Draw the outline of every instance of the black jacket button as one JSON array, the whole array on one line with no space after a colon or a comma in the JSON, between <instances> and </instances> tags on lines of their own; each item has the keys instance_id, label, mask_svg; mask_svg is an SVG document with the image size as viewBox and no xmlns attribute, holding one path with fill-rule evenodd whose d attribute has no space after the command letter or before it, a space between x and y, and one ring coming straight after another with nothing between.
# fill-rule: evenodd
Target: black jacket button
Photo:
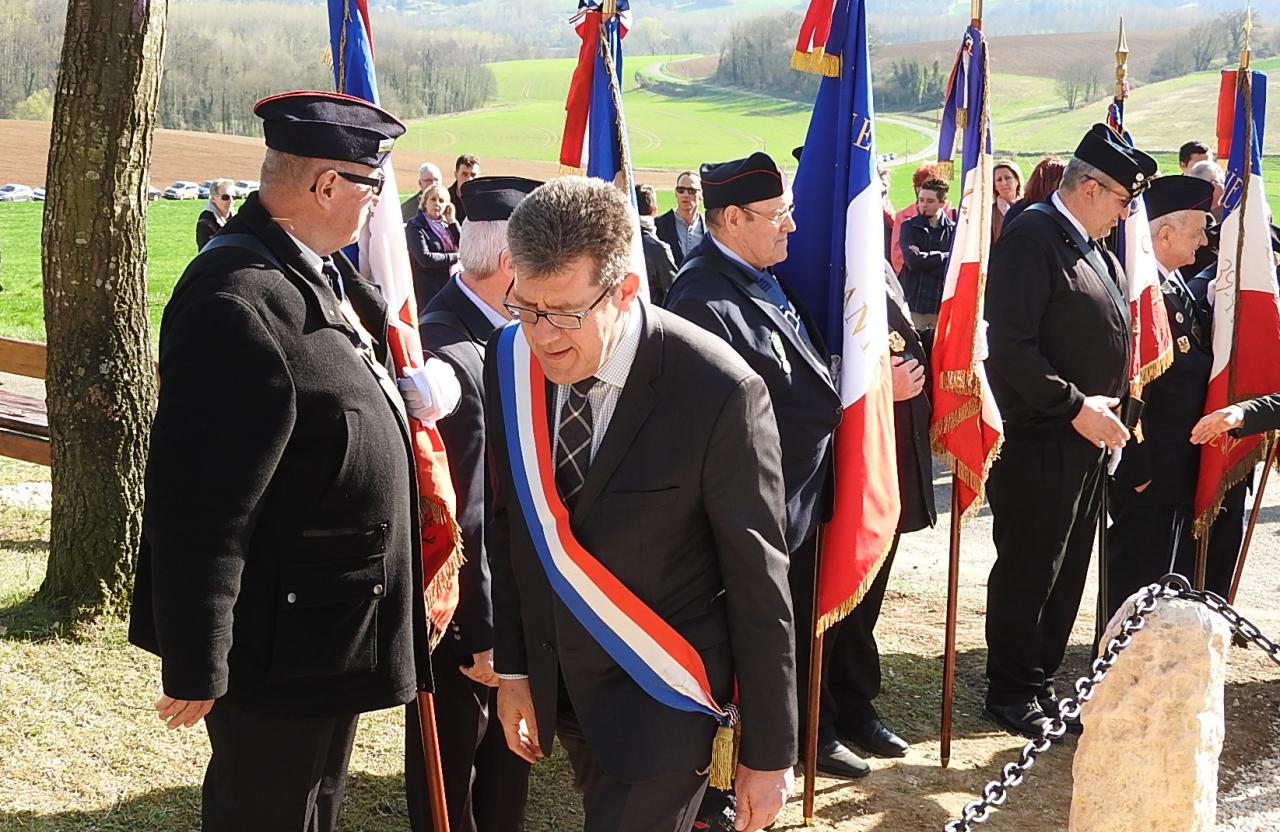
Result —
<instances>
[{"instance_id":1,"label":"black jacket button","mask_svg":"<svg viewBox=\"0 0 1280 832\"><path fill-rule=\"evenodd\" d=\"M549 641L544 641L541 646L543 650L549 653L555 652L555 647L553 643Z\"/></svg>"}]
</instances>

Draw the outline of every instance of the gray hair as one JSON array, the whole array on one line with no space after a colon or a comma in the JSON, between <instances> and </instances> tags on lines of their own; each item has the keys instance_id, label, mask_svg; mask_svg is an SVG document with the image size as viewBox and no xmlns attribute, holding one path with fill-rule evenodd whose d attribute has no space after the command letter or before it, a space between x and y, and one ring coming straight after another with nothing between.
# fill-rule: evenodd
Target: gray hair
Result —
<instances>
[{"instance_id":1,"label":"gray hair","mask_svg":"<svg viewBox=\"0 0 1280 832\"><path fill-rule=\"evenodd\" d=\"M619 284L631 269L631 249L635 225L629 200L613 185L598 179L576 176L566 176L551 180L528 195L513 212L508 225L508 245L516 271L521 277L537 279L558 273L583 256L590 258L596 268L596 283L604 289L611 289Z\"/></svg>"},{"instance_id":2,"label":"gray hair","mask_svg":"<svg viewBox=\"0 0 1280 832\"><path fill-rule=\"evenodd\" d=\"M1118 183L1111 176L1095 166L1076 157L1072 157L1065 166L1059 187L1061 191L1070 193L1076 190L1087 180L1095 180L1106 186L1112 186L1128 192L1128 189Z\"/></svg>"},{"instance_id":3,"label":"gray hair","mask_svg":"<svg viewBox=\"0 0 1280 832\"><path fill-rule=\"evenodd\" d=\"M442 178L442 174L440 168L436 165L430 162L425 162L420 165L418 172L418 178L421 179L424 173L431 171L435 174L437 179Z\"/></svg>"},{"instance_id":4,"label":"gray hair","mask_svg":"<svg viewBox=\"0 0 1280 832\"><path fill-rule=\"evenodd\" d=\"M440 196L443 203L447 204L451 204L451 196L447 188L438 182L429 186L422 190L419 196L418 204L420 209L425 205L427 200L431 195L436 194Z\"/></svg>"},{"instance_id":5,"label":"gray hair","mask_svg":"<svg viewBox=\"0 0 1280 832\"><path fill-rule=\"evenodd\" d=\"M1194 177L1215 184L1223 184L1224 178L1221 170L1219 166L1216 162L1206 159L1198 162L1187 169L1186 175Z\"/></svg>"},{"instance_id":6,"label":"gray hair","mask_svg":"<svg viewBox=\"0 0 1280 832\"><path fill-rule=\"evenodd\" d=\"M232 179L220 178L212 181L209 186L210 196L219 193L230 193L234 183Z\"/></svg>"},{"instance_id":7,"label":"gray hair","mask_svg":"<svg viewBox=\"0 0 1280 832\"><path fill-rule=\"evenodd\" d=\"M507 249L508 221L504 220L488 221L475 221L468 219L463 222L458 247L458 259L465 273L479 280L484 280L498 271L501 254Z\"/></svg>"},{"instance_id":8,"label":"gray hair","mask_svg":"<svg viewBox=\"0 0 1280 832\"><path fill-rule=\"evenodd\" d=\"M1183 230L1188 222L1197 214L1202 216L1206 213L1202 210L1186 209L1167 213L1149 222L1150 234L1153 240L1161 230L1168 227L1179 233Z\"/></svg>"},{"instance_id":9,"label":"gray hair","mask_svg":"<svg viewBox=\"0 0 1280 832\"><path fill-rule=\"evenodd\" d=\"M260 174L261 191L287 190L308 184L322 166L334 166L333 162L325 160L299 156L268 148L265 152Z\"/></svg>"}]
</instances>

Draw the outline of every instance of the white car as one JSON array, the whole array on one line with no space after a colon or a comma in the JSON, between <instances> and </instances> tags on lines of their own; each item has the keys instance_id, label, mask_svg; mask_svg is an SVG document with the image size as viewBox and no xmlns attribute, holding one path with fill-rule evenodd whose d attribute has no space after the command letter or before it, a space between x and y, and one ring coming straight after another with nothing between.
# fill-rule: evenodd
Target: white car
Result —
<instances>
[{"instance_id":1,"label":"white car","mask_svg":"<svg viewBox=\"0 0 1280 832\"><path fill-rule=\"evenodd\" d=\"M199 185L193 182L180 180L175 182L163 191L162 196L167 199L179 200L192 199L197 199L199 195Z\"/></svg>"},{"instance_id":2,"label":"white car","mask_svg":"<svg viewBox=\"0 0 1280 832\"><path fill-rule=\"evenodd\" d=\"M147 191L147 201L155 201L159 199L161 195L161 191L153 186L148 186Z\"/></svg>"},{"instance_id":3,"label":"white car","mask_svg":"<svg viewBox=\"0 0 1280 832\"><path fill-rule=\"evenodd\" d=\"M37 201L44 201L46 197L46 188L42 186L33 189L33 199Z\"/></svg>"},{"instance_id":4,"label":"white car","mask_svg":"<svg viewBox=\"0 0 1280 832\"><path fill-rule=\"evenodd\" d=\"M210 191L213 181L214 180L206 180L198 185L198 198L203 199L208 199L210 195Z\"/></svg>"},{"instance_id":5,"label":"white car","mask_svg":"<svg viewBox=\"0 0 1280 832\"><path fill-rule=\"evenodd\" d=\"M259 189L260 183L255 180L237 180L232 187L232 198L241 199L247 198L249 194Z\"/></svg>"},{"instance_id":6,"label":"white car","mask_svg":"<svg viewBox=\"0 0 1280 832\"><path fill-rule=\"evenodd\" d=\"M19 184L11 183L0 186L0 202L21 202L30 201L35 198L34 192L30 187Z\"/></svg>"}]
</instances>

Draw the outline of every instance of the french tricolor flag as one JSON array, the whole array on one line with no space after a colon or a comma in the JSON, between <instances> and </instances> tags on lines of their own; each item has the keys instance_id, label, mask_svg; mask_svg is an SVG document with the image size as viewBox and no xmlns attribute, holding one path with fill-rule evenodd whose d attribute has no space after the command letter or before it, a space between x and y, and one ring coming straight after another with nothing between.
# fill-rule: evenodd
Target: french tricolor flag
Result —
<instances>
[{"instance_id":1,"label":"french tricolor flag","mask_svg":"<svg viewBox=\"0 0 1280 832\"><path fill-rule=\"evenodd\" d=\"M791 235L788 259L777 267L822 328L826 342L834 352L833 367L845 413L834 438L835 470L835 508L823 538L817 605L820 632L836 622L854 608L880 569L897 527L900 510L895 451L881 193L875 164L874 121L865 0L836 0L823 50L827 66L839 70L821 81L794 186L796 231Z\"/></svg>"}]
</instances>

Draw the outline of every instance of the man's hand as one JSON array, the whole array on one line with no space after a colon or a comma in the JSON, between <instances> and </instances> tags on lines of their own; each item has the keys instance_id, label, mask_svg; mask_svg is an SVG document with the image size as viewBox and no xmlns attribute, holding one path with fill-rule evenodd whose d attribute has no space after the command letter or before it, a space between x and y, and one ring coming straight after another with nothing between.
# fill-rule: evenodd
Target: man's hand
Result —
<instances>
[{"instance_id":1,"label":"man's hand","mask_svg":"<svg viewBox=\"0 0 1280 832\"><path fill-rule=\"evenodd\" d=\"M498 717L508 745L512 752L532 765L545 756L539 744L537 725L531 695L529 679L498 679Z\"/></svg>"},{"instance_id":2,"label":"man's hand","mask_svg":"<svg viewBox=\"0 0 1280 832\"><path fill-rule=\"evenodd\" d=\"M1117 449L1124 447L1129 438L1129 431L1112 410L1120 404L1118 399L1105 396L1090 396L1085 399L1079 412L1071 423L1073 428L1092 444L1099 448Z\"/></svg>"},{"instance_id":3,"label":"man's hand","mask_svg":"<svg viewBox=\"0 0 1280 832\"><path fill-rule=\"evenodd\" d=\"M452 367L442 360L432 357L427 359L422 367L402 369L402 377L397 380L397 385L402 395L409 415L433 428L436 420L454 413L460 398L460 385Z\"/></svg>"},{"instance_id":4,"label":"man's hand","mask_svg":"<svg viewBox=\"0 0 1280 832\"><path fill-rule=\"evenodd\" d=\"M893 398L895 402L909 400L919 394L923 388L925 376L924 368L917 359L901 356L891 356Z\"/></svg>"},{"instance_id":5,"label":"man's hand","mask_svg":"<svg viewBox=\"0 0 1280 832\"><path fill-rule=\"evenodd\" d=\"M736 817L734 827L737 832L756 832L765 828L774 822L792 791L794 784L794 774L792 768L775 771L757 771L740 764L737 769L734 785L736 797Z\"/></svg>"},{"instance_id":6,"label":"man's hand","mask_svg":"<svg viewBox=\"0 0 1280 832\"><path fill-rule=\"evenodd\" d=\"M1145 491L1150 486L1152 481L1148 479L1148 481L1138 486L1135 486L1133 490L1137 493L1141 493Z\"/></svg>"},{"instance_id":7,"label":"man's hand","mask_svg":"<svg viewBox=\"0 0 1280 832\"><path fill-rule=\"evenodd\" d=\"M1242 424L1244 413L1243 409L1237 405L1230 405L1207 415L1197 422L1191 433L1191 442L1198 445L1210 442L1228 431L1238 427Z\"/></svg>"},{"instance_id":8,"label":"man's hand","mask_svg":"<svg viewBox=\"0 0 1280 832\"><path fill-rule=\"evenodd\" d=\"M166 696L162 696L154 705L159 717L167 722L168 729L173 729L193 726L206 716L213 707L215 700L181 700Z\"/></svg>"},{"instance_id":9,"label":"man's hand","mask_svg":"<svg viewBox=\"0 0 1280 832\"><path fill-rule=\"evenodd\" d=\"M913 244L908 246L909 250L918 255L922 253L918 246Z\"/></svg>"},{"instance_id":10,"label":"man's hand","mask_svg":"<svg viewBox=\"0 0 1280 832\"><path fill-rule=\"evenodd\" d=\"M499 680L493 668L493 649L484 651L473 654L473 664L469 667L459 667L460 672L474 682L491 687L499 687Z\"/></svg>"}]
</instances>

